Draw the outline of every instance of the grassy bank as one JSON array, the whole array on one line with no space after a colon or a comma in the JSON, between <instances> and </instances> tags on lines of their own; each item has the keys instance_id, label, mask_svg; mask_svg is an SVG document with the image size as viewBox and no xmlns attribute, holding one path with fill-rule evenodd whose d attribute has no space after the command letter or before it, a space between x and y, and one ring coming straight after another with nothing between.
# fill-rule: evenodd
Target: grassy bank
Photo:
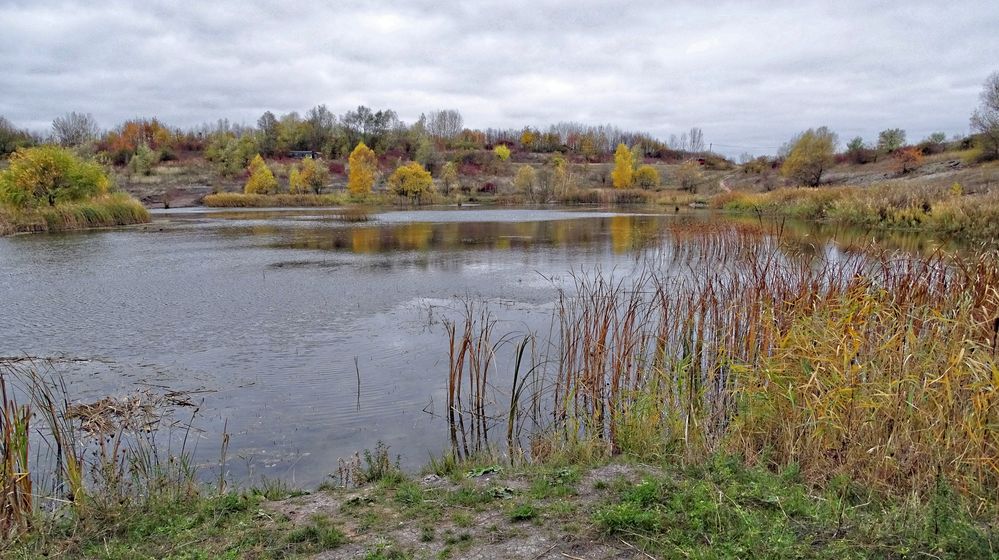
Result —
<instances>
[{"instance_id":1,"label":"grassy bank","mask_svg":"<svg viewBox=\"0 0 999 560\"><path fill-rule=\"evenodd\" d=\"M99 197L82 202L64 203L53 206L40 206L36 208L20 209L0 206L0 235L35 232L56 232L147 223L150 219L148 211L136 200L124 194L119 193Z\"/></svg>"},{"instance_id":2,"label":"grassy bank","mask_svg":"<svg viewBox=\"0 0 999 560\"><path fill-rule=\"evenodd\" d=\"M737 459L715 456L693 466L640 463L624 458L587 464L558 462L510 468L479 461L437 463L423 476L409 476L377 460L362 467L362 483L355 487L329 486L311 493L292 492L279 486L220 494L204 488L198 493L147 502L142 508L122 508L113 517L84 523L67 520L44 527L7 546L6 558L305 558L322 551L325 558L398 559L475 558L838 558L988 558L999 550L998 528L969 517L958 495L941 485L929 503L883 498L871 490L841 479L819 489L805 484L794 468L778 473L747 467Z\"/></svg>"},{"instance_id":3,"label":"grassy bank","mask_svg":"<svg viewBox=\"0 0 999 560\"><path fill-rule=\"evenodd\" d=\"M834 187L781 189L766 193L729 192L713 197L711 204L715 208L744 213L760 213L811 220L827 221L863 227L919 230L939 234L960 236L976 239L999 239L999 194L963 194L958 185L947 188L920 186L899 182L881 184L869 187Z\"/></svg>"}]
</instances>

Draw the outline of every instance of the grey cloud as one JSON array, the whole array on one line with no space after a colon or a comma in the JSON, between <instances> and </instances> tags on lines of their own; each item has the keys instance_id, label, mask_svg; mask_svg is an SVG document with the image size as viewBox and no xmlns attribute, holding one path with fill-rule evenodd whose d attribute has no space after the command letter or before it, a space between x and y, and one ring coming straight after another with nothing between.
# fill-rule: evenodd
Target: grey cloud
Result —
<instances>
[{"instance_id":1,"label":"grey cloud","mask_svg":"<svg viewBox=\"0 0 999 560\"><path fill-rule=\"evenodd\" d=\"M992 0L940 2L687 2L509 1L468 2L396 1L361 4L244 2L178 3L168 1L91 3L41 0L30 2L0 0L0 113L20 125L43 131L54 117L73 110L92 112L106 128L133 116L155 116L180 127L223 118L251 124L265 110L302 112L322 102L338 114L359 104L393 108L409 122L426 110L449 106L461 110L469 127L541 126L569 119L647 131L661 137L698 125L725 154L771 151L804 127L827 125L844 137L858 135L871 139L884 127L903 127L916 140L935 130L964 133L983 79L999 67L999 11Z\"/></svg>"}]
</instances>

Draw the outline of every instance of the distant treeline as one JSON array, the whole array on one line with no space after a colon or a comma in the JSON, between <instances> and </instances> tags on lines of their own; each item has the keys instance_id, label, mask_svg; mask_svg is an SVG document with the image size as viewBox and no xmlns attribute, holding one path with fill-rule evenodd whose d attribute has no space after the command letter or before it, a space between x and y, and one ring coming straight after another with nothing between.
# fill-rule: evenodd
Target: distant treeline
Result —
<instances>
[{"instance_id":1,"label":"distant treeline","mask_svg":"<svg viewBox=\"0 0 999 560\"><path fill-rule=\"evenodd\" d=\"M423 114L414 124L404 123L392 109L374 110L363 105L337 116L324 105L319 105L302 114L292 112L279 116L270 111L263 113L254 127L232 123L226 119L186 129L172 127L154 117L130 119L109 130L102 130L90 114L71 113L55 119L48 137L19 129L6 119L0 116L0 158L21 147L49 142L72 147L87 146L110 163L125 165L144 148L155 152L158 160L170 160L185 152L200 152L210 159L224 159L228 153L261 154L266 157L281 157L296 152L313 152L329 159L343 159L362 141L380 154L388 154L429 165L439 151L491 149L500 145L527 152L572 154L593 162L608 158L620 143L637 148L644 157L678 161L706 150L703 132L696 127L663 141L643 132L626 131L612 125L593 126L574 122L562 122L543 129L532 127L504 129L490 128L483 130L466 128L461 113L454 109L438 110ZM247 162L233 167L244 168Z\"/></svg>"}]
</instances>

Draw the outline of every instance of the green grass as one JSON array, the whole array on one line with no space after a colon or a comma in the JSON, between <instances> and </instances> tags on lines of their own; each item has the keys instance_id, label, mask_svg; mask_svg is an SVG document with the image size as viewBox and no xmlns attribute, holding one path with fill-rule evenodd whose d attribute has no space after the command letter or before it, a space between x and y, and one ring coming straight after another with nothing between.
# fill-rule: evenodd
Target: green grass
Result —
<instances>
[{"instance_id":1,"label":"green grass","mask_svg":"<svg viewBox=\"0 0 999 560\"><path fill-rule=\"evenodd\" d=\"M298 558L337 548L351 542L364 548L366 558L427 558L426 546L443 557L456 555L493 535L525 535L532 531L567 531L576 538L619 545L622 540L657 558L828 558L832 559L891 558L994 558L999 542L995 517L973 518L965 498L942 483L928 501L889 497L841 477L819 487L807 485L796 467L777 473L744 464L738 457L714 456L705 461L684 466L672 464L634 466L618 459L609 463L626 467L628 475L601 480L600 491L584 500L577 493L536 499L534 490L542 484L555 488L579 484L590 467L542 468L531 465L505 470L493 483L531 482L531 488L513 492L509 499L497 499L488 487L480 488L468 482L457 488L426 488L409 477L391 487L375 483L366 488L380 498L340 510L329 518L320 514L294 524L263 505L263 493L251 492L150 501L145 507L125 508L113 515L82 521L57 521L0 551L2 558L23 559L48 557L123 558ZM391 541L388 534L405 524L410 526L419 541L404 549ZM272 495L280 501L295 493L274 491ZM487 529L480 526L484 515L495 523Z\"/></svg>"},{"instance_id":2,"label":"green grass","mask_svg":"<svg viewBox=\"0 0 999 560\"><path fill-rule=\"evenodd\" d=\"M57 232L148 223L150 219L149 213L141 203L125 194L117 193L86 201L22 209L0 206L0 235L37 232Z\"/></svg>"},{"instance_id":3,"label":"green grass","mask_svg":"<svg viewBox=\"0 0 999 560\"><path fill-rule=\"evenodd\" d=\"M736 459L717 457L711 461L686 470L681 476L654 476L618 489L611 501L599 507L593 514L594 523L606 534L631 540L653 555L688 558L994 558L999 539L995 529L976 522L963 512L956 495L943 487L931 503L922 505L901 501L884 501L873 493L845 481L835 481L817 492L795 481L796 473L775 474L764 470L746 468Z\"/></svg>"},{"instance_id":4,"label":"green grass","mask_svg":"<svg viewBox=\"0 0 999 560\"><path fill-rule=\"evenodd\" d=\"M307 525L295 528L287 534L287 542L307 545L312 551L320 551L332 549L347 543L347 536L332 524L328 518L321 516L315 516Z\"/></svg>"}]
</instances>

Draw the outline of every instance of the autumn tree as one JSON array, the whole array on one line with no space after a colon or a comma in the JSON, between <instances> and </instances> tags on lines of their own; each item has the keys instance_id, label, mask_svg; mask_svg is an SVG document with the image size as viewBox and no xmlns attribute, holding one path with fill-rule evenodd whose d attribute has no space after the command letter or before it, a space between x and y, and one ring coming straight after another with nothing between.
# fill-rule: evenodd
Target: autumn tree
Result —
<instances>
[{"instance_id":1,"label":"autumn tree","mask_svg":"<svg viewBox=\"0 0 999 560\"><path fill-rule=\"evenodd\" d=\"M233 177L241 173L258 152L258 145L254 136L247 134L237 138L233 133L225 133L215 135L204 150L205 159L215 164L218 174L223 177Z\"/></svg>"},{"instance_id":2,"label":"autumn tree","mask_svg":"<svg viewBox=\"0 0 999 560\"><path fill-rule=\"evenodd\" d=\"M458 173L456 163L448 161L441 168L440 175L439 177L443 185L445 194L449 194L454 187L458 185Z\"/></svg>"},{"instance_id":3,"label":"autumn tree","mask_svg":"<svg viewBox=\"0 0 999 560\"><path fill-rule=\"evenodd\" d=\"M278 183L273 173L258 153L251 161L249 167L249 177L244 187L245 194L273 194L277 193L278 187Z\"/></svg>"},{"instance_id":4,"label":"autumn tree","mask_svg":"<svg viewBox=\"0 0 999 560\"><path fill-rule=\"evenodd\" d=\"M520 192L527 194L529 194L533 192L537 179L535 170L529 165L520 165L513 181L514 187Z\"/></svg>"},{"instance_id":5,"label":"autumn tree","mask_svg":"<svg viewBox=\"0 0 999 560\"><path fill-rule=\"evenodd\" d=\"M567 161L564 157L557 155L551 161L552 168L551 177L552 186L556 194L560 194L565 193L569 190L573 180L569 165Z\"/></svg>"},{"instance_id":6,"label":"autumn tree","mask_svg":"<svg viewBox=\"0 0 999 560\"><path fill-rule=\"evenodd\" d=\"M54 138L61 146L79 146L96 139L99 131L94 117L90 114L71 112L54 120L52 125Z\"/></svg>"},{"instance_id":7,"label":"autumn tree","mask_svg":"<svg viewBox=\"0 0 999 560\"><path fill-rule=\"evenodd\" d=\"M433 187L433 182L431 174L423 166L416 162L410 162L397 168L390 176L388 180L389 185L392 192L398 195L417 199L431 192Z\"/></svg>"},{"instance_id":8,"label":"autumn tree","mask_svg":"<svg viewBox=\"0 0 999 560\"><path fill-rule=\"evenodd\" d=\"M538 137L537 133L526 127L521 133L519 141L522 148L528 151L532 150L534 146L537 141Z\"/></svg>"},{"instance_id":9,"label":"autumn tree","mask_svg":"<svg viewBox=\"0 0 999 560\"><path fill-rule=\"evenodd\" d=\"M805 185L816 186L820 184L823 173L834 164L836 140L836 135L823 126L817 129L810 129L796 136L785 148L786 155L784 163L781 168L781 174Z\"/></svg>"},{"instance_id":10,"label":"autumn tree","mask_svg":"<svg viewBox=\"0 0 999 560\"><path fill-rule=\"evenodd\" d=\"M505 145L502 144L495 146L494 150L493 150L498 159L503 162L509 160L511 153L510 149Z\"/></svg>"},{"instance_id":11,"label":"autumn tree","mask_svg":"<svg viewBox=\"0 0 999 560\"><path fill-rule=\"evenodd\" d=\"M612 173L612 183L615 188L627 188L631 186L633 182L633 170L634 160L632 152L622 143L617 146L614 155L614 167Z\"/></svg>"},{"instance_id":12,"label":"autumn tree","mask_svg":"<svg viewBox=\"0 0 999 560\"><path fill-rule=\"evenodd\" d=\"M660 184L660 176L658 171L652 166L647 164L643 164L635 171L634 178L635 184L642 188L657 188Z\"/></svg>"},{"instance_id":13,"label":"autumn tree","mask_svg":"<svg viewBox=\"0 0 999 560\"><path fill-rule=\"evenodd\" d=\"M883 153L889 154L905 145L906 139L906 133L904 129L895 128L881 131L878 138L877 149Z\"/></svg>"},{"instance_id":14,"label":"autumn tree","mask_svg":"<svg viewBox=\"0 0 999 560\"><path fill-rule=\"evenodd\" d=\"M0 202L17 207L30 207L41 203L53 206L58 203L82 200L107 193L110 188L110 180L102 168L95 163L83 160L69 149L51 145L19 149L10 157L8 168L0 172Z\"/></svg>"},{"instance_id":15,"label":"autumn tree","mask_svg":"<svg viewBox=\"0 0 999 560\"><path fill-rule=\"evenodd\" d=\"M309 193L320 194L323 188L329 182L329 172L327 168L315 159L311 158L304 158L300 165L292 169L289 178L289 191L293 194L305 194Z\"/></svg>"},{"instance_id":16,"label":"autumn tree","mask_svg":"<svg viewBox=\"0 0 999 560\"><path fill-rule=\"evenodd\" d=\"M125 164L141 145L145 144L151 150L158 151L170 147L173 137L169 129L153 117L153 119L139 119L127 121L115 130L108 132L101 141L103 147L110 155L113 161L120 164Z\"/></svg>"},{"instance_id":17,"label":"autumn tree","mask_svg":"<svg viewBox=\"0 0 999 560\"><path fill-rule=\"evenodd\" d=\"M680 189L689 192L694 192L702 179L702 174L700 165L697 161L689 160L678 167L672 174L674 180Z\"/></svg>"},{"instance_id":18,"label":"autumn tree","mask_svg":"<svg viewBox=\"0 0 999 560\"><path fill-rule=\"evenodd\" d=\"M900 174L905 174L913 170L918 167L923 163L924 157L920 149L912 147L896 150L892 156L892 168L895 173Z\"/></svg>"},{"instance_id":19,"label":"autumn tree","mask_svg":"<svg viewBox=\"0 0 999 560\"><path fill-rule=\"evenodd\" d=\"M362 196L370 193L375 182L377 171L377 155L363 142L359 142L348 158L348 189L351 194L357 196Z\"/></svg>"},{"instance_id":20,"label":"autumn tree","mask_svg":"<svg viewBox=\"0 0 999 560\"><path fill-rule=\"evenodd\" d=\"M982 151L981 157L986 160L999 159L999 72L995 72L989 76L985 83L980 96L981 104L979 108L974 111L970 121L972 129L979 134L979 141Z\"/></svg>"}]
</instances>

